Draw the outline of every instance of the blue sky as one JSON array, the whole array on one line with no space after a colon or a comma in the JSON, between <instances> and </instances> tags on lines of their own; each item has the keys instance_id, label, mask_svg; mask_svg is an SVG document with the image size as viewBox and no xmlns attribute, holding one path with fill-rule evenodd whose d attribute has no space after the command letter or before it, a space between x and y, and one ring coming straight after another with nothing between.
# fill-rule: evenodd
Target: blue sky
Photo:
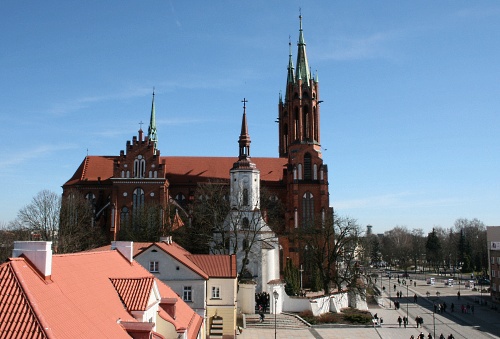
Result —
<instances>
[{"instance_id":1,"label":"blue sky","mask_svg":"<svg viewBox=\"0 0 500 339\"><path fill-rule=\"evenodd\" d=\"M4 144L0 164L0 185L4 193L0 199L0 223L7 223L44 188L59 193L86 155L116 155L138 131L140 121L148 123L153 86L155 90L159 145L162 155L206 155L237 156L243 97L248 99L247 109L253 156L273 157L278 155L276 116L279 92L285 89L289 35L296 50L301 7L309 65L319 73L321 106L321 138L325 162L329 165L330 202L340 214L358 219L361 225L371 224L377 234L398 225L430 231L433 226L451 227L457 218L478 218L488 225L500 225L500 3L496 1L188 1L5 1L0 1L0 115Z\"/></svg>"}]
</instances>

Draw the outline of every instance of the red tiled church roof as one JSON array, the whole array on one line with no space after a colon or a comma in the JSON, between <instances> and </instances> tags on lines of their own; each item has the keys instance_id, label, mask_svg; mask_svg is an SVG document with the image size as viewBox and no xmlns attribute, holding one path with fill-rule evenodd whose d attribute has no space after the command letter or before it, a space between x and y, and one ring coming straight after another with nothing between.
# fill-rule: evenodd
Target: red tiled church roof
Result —
<instances>
[{"instance_id":1,"label":"red tiled church roof","mask_svg":"<svg viewBox=\"0 0 500 339\"><path fill-rule=\"evenodd\" d=\"M145 277L141 278L109 278L118 293L126 308L130 311L145 311L147 308L150 295L153 287L154 277Z\"/></svg>"},{"instance_id":2,"label":"red tiled church roof","mask_svg":"<svg viewBox=\"0 0 500 339\"><path fill-rule=\"evenodd\" d=\"M187 182L190 178L194 177L207 180L229 180L229 171L238 159L237 157L214 157L162 156L160 162L165 161L166 178L173 182ZM115 156L87 156L72 177L65 185L72 185L80 182L97 181L99 180L104 181L113 177L113 167ZM257 157L251 159L260 171L261 180L266 181L278 181L283 180L283 170L287 163L287 158L261 158Z\"/></svg>"},{"instance_id":3,"label":"red tiled church roof","mask_svg":"<svg viewBox=\"0 0 500 339\"><path fill-rule=\"evenodd\" d=\"M26 295L23 290L11 264L5 263L0 266L0 338L33 338L35 339L48 338L36 314L32 308Z\"/></svg>"}]
</instances>

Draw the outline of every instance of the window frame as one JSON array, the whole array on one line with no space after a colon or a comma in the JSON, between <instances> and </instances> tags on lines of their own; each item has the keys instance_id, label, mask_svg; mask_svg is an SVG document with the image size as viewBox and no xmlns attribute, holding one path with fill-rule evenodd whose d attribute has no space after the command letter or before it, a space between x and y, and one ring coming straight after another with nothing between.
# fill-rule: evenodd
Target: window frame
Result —
<instances>
[{"instance_id":1,"label":"window frame","mask_svg":"<svg viewBox=\"0 0 500 339\"><path fill-rule=\"evenodd\" d=\"M159 273L159 262L157 261L149 261L149 272L152 273Z\"/></svg>"},{"instance_id":2,"label":"window frame","mask_svg":"<svg viewBox=\"0 0 500 339\"><path fill-rule=\"evenodd\" d=\"M188 302L192 302L193 300L193 293L192 286L183 286L183 296L182 294L183 301Z\"/></svg>"},{"instance_id":3,"label":"window frame","mask_svg":"<svg viewBox=\"0 0 500 339\"><path fill-rule=\"evenodd\" d=\"M220 300L222 299L221 296L220 286L212 286L211 289L211 299L215 299Z\"/></svg>"}]
</instances>

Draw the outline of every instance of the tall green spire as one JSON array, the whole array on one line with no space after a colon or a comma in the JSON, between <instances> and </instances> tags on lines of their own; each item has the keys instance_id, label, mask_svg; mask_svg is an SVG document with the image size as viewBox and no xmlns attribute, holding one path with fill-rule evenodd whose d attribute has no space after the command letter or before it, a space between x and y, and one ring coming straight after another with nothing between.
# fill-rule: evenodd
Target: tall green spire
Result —
<instances>
[{"instance_id":1,"label":"tall green spire","mask_svg":"<svg viewBox=\"0 0 500 339\"><path fill-rule=\"evenodd\" d=\"M156 124L155 113L155 107L154 98L155 94L153 89L151 113L150 120L150 122L148 130L148 140L154 143L154 147L156 150L158 141L157 134Z\"/></svg>"},{"instance_id":2,"label":"tall green spire","mask_svg":"<svg viewBox=\"0 0 500 339\"><path fill-rule=\"evenodd\" d=\"M306 45L303 33L302 24L302 15L299 15L300 23L299 36L299 40L297 45L298 47L297 61L297 65L296 80L302 80L304 83L308 84L311 77L306 52Z\"/></svg>"}]
</instances>

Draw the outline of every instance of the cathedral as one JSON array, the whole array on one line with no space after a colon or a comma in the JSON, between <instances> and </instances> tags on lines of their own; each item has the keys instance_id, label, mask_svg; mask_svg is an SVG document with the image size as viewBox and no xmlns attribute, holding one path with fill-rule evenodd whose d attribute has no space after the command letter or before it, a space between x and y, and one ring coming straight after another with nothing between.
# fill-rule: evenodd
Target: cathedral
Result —
<instances>
[{"instance_id":1,"label":"cathedral","mask_svg":"<svg viewBox=\"0 0 500 339\"><path fill-rule=\"evenodd\" d=\"M217 157L161 155L158 145L158 132L156 126L156 114L153 94L149 125L147 134L140 130L117 156L86 156L72 177L63 186L63 196L67 196L73 191L78 191L93 204L95 224L105 229L110 240L116 240L123 222L132 217L144 204L153 203L160 205L166 211L169 205L186 206L195 199L195 190L201 182L223 182L228 185L241 176L248 179L251 200L260 198L252 192L256 186L251 183L258 178L259 184L271 193L270 198L279 200L284 207L284 214L276 235L279 243L279 264L281 272L288 257L297 267L304 263L300 241L296 235L300 229L307 228L323 221L332 211L329 206L328 175L327 165L323 163L320 140L320 109L319 82L317 76L312 76L306 53L306 47L301 16L295 66L293 60L291 43L289 43L289 55L284 95L280 94L278 105L278 133L279 155L272 158L250 157L250 136L247 128L245 110L239 140L239 152L231 156ZM251 175L240 175L243 168ZM257 175L254 168L266 175ZM163 223L169 216L163 215Z\"/></svg>"}]
</instances>

